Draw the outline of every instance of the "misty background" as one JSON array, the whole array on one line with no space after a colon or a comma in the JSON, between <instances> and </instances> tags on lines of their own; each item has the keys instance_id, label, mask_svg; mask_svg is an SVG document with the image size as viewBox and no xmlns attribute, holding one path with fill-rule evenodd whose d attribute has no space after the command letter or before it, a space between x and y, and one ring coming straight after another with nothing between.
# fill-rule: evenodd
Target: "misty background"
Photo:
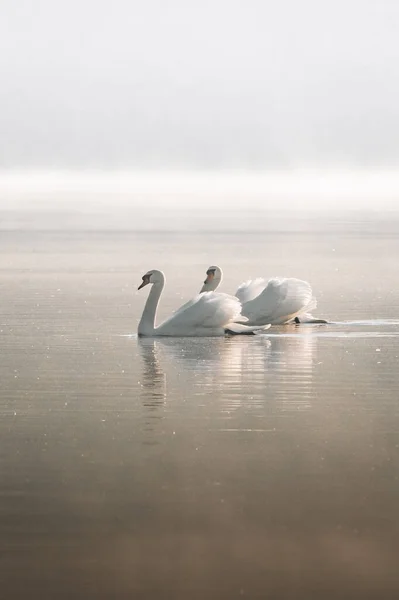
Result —
<instances>
[{"instance_id":1,"label":"misty background","mask_svg":"<svg viewBox=\"0 0 399 600\"><path fill-rule=\"evenodd\" d=\"M251 207L308 208L396 208L399 191L398 165L399 161L399 4L394 0L339 0L329 3L316 0L284 0L278 3L264 0L134 1L70 0L67 4L48 0L2 0L0 7L0 189L1 207L26 208L27 198L31 206L63 201L81 203L82 196L94 195L101 204L107 196L120 205L146 205L149 196L153 204L165 206L193 205L241 207L244 197Z\"/></svg>"}]
</instances>

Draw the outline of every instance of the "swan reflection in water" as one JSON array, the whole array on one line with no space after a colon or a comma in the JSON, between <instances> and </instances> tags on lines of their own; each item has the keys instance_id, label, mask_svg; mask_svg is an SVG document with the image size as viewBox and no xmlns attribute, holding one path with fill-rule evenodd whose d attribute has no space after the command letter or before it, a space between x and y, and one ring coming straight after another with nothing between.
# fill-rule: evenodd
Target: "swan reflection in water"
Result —
<instances>
[{"instance_id":1,"label":"swan reflection in water","mask_svg":"<svg viewBox=\"0 0 399 600\"><path fill-rule=\"evenodd\" d=\"M163 370L160 364L156 342L150 338L139 338L139 345L143 362L143 369L141 382L145 395L143 404L149 408L155 409L164 406L166 402L167 393L166 374Z\"/></svg>"},{"instance_id":2,"label":"swan reflection in water","mask_svg":"<svg viewBox=\"0 0 399 600\"><path fill-rule=\"evenodd\" d=\"M153 408L165 406L168 397L175 399L182 397L189 401L194 400L202 405L204 397L213 396L228 410L234 410L243 406L250 407L264 407L266 403L275 402L277 409L282 411L309 408L312 395L312 380L314 359L317 337L313 335L311 329L299 328L293 325L285 327L270 337L263 335L253 337L211 338L137 338L143 362L143 373L142 380L144 405Z\"/></svg>"},{"instance_id":3,"label":"swan reflection in water","mask_svg":"<svg viewBox=\"0 0 399 600\"><path fill-rule=\"evenodd\" d=\"M304 410L310 409L314 393L313 378L316 359L317 345L318 338L313 327L298 327L293 324L280 329L280 334L271 338L272 345L268 365L268 376L269 390L273 393L277 410L281 412Z\"/></svg>"}]
</instances>

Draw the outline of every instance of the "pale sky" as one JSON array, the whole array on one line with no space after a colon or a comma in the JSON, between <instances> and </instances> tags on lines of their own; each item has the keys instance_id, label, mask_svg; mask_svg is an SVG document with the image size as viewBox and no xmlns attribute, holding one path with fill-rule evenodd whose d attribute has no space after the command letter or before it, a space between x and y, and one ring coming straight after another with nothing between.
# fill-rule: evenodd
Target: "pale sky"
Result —
<instances>
[{"instance_id":1,"label":"pale sky","mask_svg":"<svg viewBox=\"0 0 399 600\"><path fill-rule=\"evenodd\" d=\"M395 169L399 164L399 4L398 0L130 0L67 0L0 0L0 168L175 169L242 169L246 170L305 169Z\"/></svg>"}]
</instances>

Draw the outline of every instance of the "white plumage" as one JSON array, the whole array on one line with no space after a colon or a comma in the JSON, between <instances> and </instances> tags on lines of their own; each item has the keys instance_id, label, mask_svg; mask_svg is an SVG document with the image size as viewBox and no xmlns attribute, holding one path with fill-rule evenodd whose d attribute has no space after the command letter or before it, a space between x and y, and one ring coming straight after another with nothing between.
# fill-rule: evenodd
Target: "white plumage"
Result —
<instances>
[{"instance_id":1,"label":"white plumage","mask_svg":"<svg viewBox=\"0 0 399 600\"><path fill-rule=\"evenodd\" d=\"M153 284L149 295L138 327L138 336L171 336L178 337L221 336L228 332L239 334L249 334L266 328L250 327L240 324L245 320L241 314L241 304L238 298L225 294L210 292L199 294L180 308L156 328L155 324L156 312L165 281L165 276L161 271L151 270L142 277L143 281L139 289L148 284ZM239 321L238 325L235 321Z\"/></svg>"},{"instance_id":2,"label":"white plumage","mask_svg":"<svg viewBox=\"0 0 399 600\"><path fill-rule=\"evenodd\" d=\"M259 326L266 323L275 324L284 324L290 322L296 317L301 317L308 321L314 319L309 313L317 307L317 301L313 296L311 286L305 281L294 278L274 278L269 280L261 278L253 279L241 284L236 292L236 296L242 304L241 315L247 318L247 324L253 326ZM212 266L207 271L207 277L201 290L202 293L216 289L221 282L223 275L220 267Z\"/></svg>"},{"instance_id":3,"label":"white plumage","mask_svg":"<svg viewBox=\"0 0 399 600\"><path fill-rule=\"evenodd\" d=\"M241 285L237 290L236 295L241 301L243 306L242 310L242 314L248 318L248 322L254 325L264 322L275 324L283 324L289 322L297 316L303 315L316 307L316 301L312 294L312 288L308 283L299 279L291 278L276 278L268 280L256 280L247 282Z\"/></svg>"}]
</instances>

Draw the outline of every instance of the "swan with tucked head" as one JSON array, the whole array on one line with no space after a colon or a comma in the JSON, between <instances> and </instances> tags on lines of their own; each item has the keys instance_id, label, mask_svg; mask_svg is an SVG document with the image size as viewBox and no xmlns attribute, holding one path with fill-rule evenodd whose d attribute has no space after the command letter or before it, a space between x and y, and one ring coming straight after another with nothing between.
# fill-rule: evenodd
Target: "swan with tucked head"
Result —
<instances>
[{"instance_id":1,"label":"swan with tucked head","mask_svg":"<svg viewBox=\"0 0 399 600\"><path fill-rule=\"evenodd\" d=\"M294 278L274 278L269 280L261 278L249 280L241 284L237 290L235 295L240 301L242 305L242 315L247 318L247 324L253 326L269 323L274 324L285 324L291 322L326 323L327 321L313 318L309 312L317 307L317 301L313 296L311 286L305 281ZM206 277L200 293L214 291L220 284L223 278L222 270L217 266L210 266L206 272Z\"/></svg>"},{"instance_id":2,"label":"swan with tucked head","mask_svg":"<svg viewBox=\"0 0 399 600\"><path fill-rule=\"evenodd\" d=\"M163 336L186 337L222 336L226 333L237 334L254 334L268 327L253 327L242 324L246 319L241 316L241 303L237 298L224 294L210 292L199 294L180 308L159 326L155 325L157 308L165 283L165 275L159 270L150 270L142 278L142 282L138 288L139 290L151 283L152 287L147 299L141 319L138 326L138 335L151 337L156 336Z\"/></svg>"}]
</instances>

